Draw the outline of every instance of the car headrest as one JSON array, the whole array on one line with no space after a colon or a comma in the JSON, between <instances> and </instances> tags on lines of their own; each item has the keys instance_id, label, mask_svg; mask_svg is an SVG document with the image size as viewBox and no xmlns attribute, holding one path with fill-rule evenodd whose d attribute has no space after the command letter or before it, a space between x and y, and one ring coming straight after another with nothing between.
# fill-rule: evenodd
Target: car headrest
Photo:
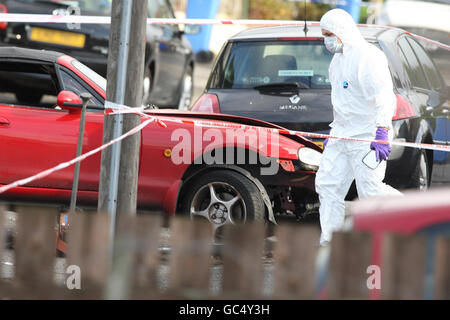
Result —
<instances>
[{"instance_id":1,"label":"car headrest","mask_svg":"<svg viewBox=\"0 0 450 320\"><path fill-rule=\"evenodd\" d=\"M261 75L270 77L272 79L277 79L279 78L278 74L279 70L296 70L297 68L296 57L289 55L270 55L263 58L263 62L261 68Z\"/></svg>"},{"instance_id":2,"label":"car headrest","mask_svg":"<svg viewBox=\"0 0 450 320\"><path fill-rule=\"evenodd\" d=\"M296 59L294 56L288 55L271 55L264 57L264 59L263 60L265 64L272 64L277 67L281 70L288 69L296 69L297 67Z\"/></svg>"}]
</instances>

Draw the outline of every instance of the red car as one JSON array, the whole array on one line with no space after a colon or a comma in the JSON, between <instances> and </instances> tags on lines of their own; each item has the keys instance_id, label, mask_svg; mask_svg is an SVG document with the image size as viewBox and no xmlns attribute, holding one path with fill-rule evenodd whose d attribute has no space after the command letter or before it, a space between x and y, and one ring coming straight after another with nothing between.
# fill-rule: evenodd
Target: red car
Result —
<instances>
[{"instance_id":1,"label":"red car","mask_svg":"<svg viewBox=\"0 0 450 320\"><path fill-rule=\"evenodd\" d=\"M167 129L153 122L142 130L141 138L138 201L138 209L161 209L170 214L182 212L206 217L216 226L237 221L274 219L274 213L291 213L300 217L317 209L317 198L314 188L314 179L322 149L310 141L300 137L278 134L267 135L268 128L281 128L271 124L253 119L229 115L149 110L144 112L164 119ZM72 57L56 52L8 47L1 47L0 52L0 179L0 186L31 176L75 157L81 109L66 107L64 103L78 100L78 96L85 91L92 95L89 105L97 107L87 109L83 149L84 153L102 145L106 80ZM74 167L68 167L44 178L10 190L0 195L0 200L35 201L68 204L70 200ZM82 162L79 183L78 206L95 206L97 202L101 153L97 153ZM33 103L29 93L45 94L38 104ZM226 141L228 136L234 137L232 141Z\"/></svg>"},{"instance_id":2,"label":"red car","mask_svg":"<svg viewBox=\"0 0 450 320\"><path fill-rule=\"evenodd\" d=\"M407 191L403 197L380 197L355 201L351 208L351 213L347 218L343 230L353 230L363 232L367 232L372 236L371 265L379 266L382 274L384 270L383 253L383 236L390 233L406 235L419 234L423 235L426 242L425 257L424 261L417 261L425 266L425 279L422 295L422 299L436 299L435 284L437 245L438 237L450 237L450 205L450 188L436 188L425 192L421 191ZM319 299L327 297L326 279L328 270L330 247L322 249L323 253L318 260L318 267L317 290ZM371 289L369 293L371 299L381 299L381 289Z\"/></svg>"}]
</instances>

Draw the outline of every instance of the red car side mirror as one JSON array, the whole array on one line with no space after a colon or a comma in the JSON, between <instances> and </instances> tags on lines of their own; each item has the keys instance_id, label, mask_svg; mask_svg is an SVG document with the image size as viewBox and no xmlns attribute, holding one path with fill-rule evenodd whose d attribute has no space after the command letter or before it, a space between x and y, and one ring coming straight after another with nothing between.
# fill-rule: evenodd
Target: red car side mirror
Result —
<instances>
[{"instance_id":1,"label":"red car side mirror","mask_svg":"<svg viewBox=\"0 0 450 320\"><path fill-rule=\"evenodd\" d=\"M78 95L71 91L62 91L58 94L57 99L57 104L59 107L72 113L77 112L81 112L81 108L79 107L67 106L66 103L71 104L77 104L82 105L82 100Z\"/></svg>"}]
</instances>

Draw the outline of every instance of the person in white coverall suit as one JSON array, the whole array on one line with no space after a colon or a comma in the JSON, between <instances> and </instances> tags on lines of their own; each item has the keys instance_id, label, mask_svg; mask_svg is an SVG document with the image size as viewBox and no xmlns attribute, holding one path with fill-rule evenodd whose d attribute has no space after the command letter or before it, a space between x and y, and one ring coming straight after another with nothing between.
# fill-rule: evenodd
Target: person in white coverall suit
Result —
<instances>
[{"instance_id":1,"label":"person in white coverall suit","mask_svg":"<svg viewBox=\"0 0 450 320\"><path fill-rule=\"evenodd\" d=\"M381 50L365 41L352 18L348 13L341 9L334 9L329 11L321 18L320 23L325 45L334 55L329 67L329 76L331 83L331 96L334 119L330 126L330 136L336 136L388 141L392 138L392 120L396 105L396 99L386 57ZM376 151L377 160L385 160L391 151L390 144L348 141L336 139L330 139L324 142L324 150L315 183L320 202L321 245L326 245L332 239L332 233L342 227L345 215L345 198L354 179L355 181L359 198L383 195L402 195L399 191L383 183L386 167L386 161L382 161L376 169L371 169L361 161L371 149Z\"/></svg>"}]
</instances>

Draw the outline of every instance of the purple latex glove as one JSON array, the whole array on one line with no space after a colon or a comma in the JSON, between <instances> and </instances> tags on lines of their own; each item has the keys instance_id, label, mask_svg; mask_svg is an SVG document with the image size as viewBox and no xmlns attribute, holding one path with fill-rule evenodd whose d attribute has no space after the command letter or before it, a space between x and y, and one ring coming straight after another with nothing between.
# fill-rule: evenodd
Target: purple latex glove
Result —
<instances>
[{"instance_id":1,"label":"purple latex glove","mask_svg":"<svg viewBox=\"0 0 450 320\"><path fill-rule=\"evenodd\" d=\"M389 144L379 143L375 142L370 143L370 148L376 151L376 157L377 161L386 160L391 152L391 148ZM375 139L378 140L387 141L388 139L388 132L389 131L384 128L378 128L376 132L376 136Z\"/></svg>"},{"instance_id":2,"label":"purple latex glove","mask_svg":"<svg viewBox=\"0 0 450 320\"><path fill-rule=\"evenodd\" d=\"M323 150L325 148L327 144L329 139L327 137L323 142Z\"/></svg>"}]
</instances>

